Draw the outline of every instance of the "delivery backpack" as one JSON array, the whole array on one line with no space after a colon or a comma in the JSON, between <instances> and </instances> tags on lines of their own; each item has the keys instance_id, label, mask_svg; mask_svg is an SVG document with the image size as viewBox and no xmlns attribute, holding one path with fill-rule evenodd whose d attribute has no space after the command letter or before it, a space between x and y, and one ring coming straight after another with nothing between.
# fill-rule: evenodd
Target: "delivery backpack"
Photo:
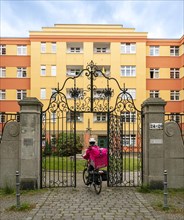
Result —
<instances>
[{"instance_id":1,"label":"delivery backpack","mask_svg":"<svg viewBox=\"0 0 184 220\"><path fill-rule=\"evenodd\" d=\"M105 148L100 148L92 147L91 151L90 152L90 164L96 169L103 168L101 167L106 167L107 165L107 149Z\"/></svg>"}]
</instances>

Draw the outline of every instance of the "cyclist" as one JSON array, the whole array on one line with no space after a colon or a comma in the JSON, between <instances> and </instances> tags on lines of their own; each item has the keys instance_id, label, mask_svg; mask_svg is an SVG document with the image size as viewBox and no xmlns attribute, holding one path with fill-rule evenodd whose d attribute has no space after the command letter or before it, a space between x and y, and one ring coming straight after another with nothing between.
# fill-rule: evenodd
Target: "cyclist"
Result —
<instances>
[{"instance_id":1,"label":"cyclist","mask_svg":"<svg viewBox=\"0 0 184 220\"><path fill-rule=\"evenodd\" d=\"M88 169L88 171L90 171L94 170L93 161L91 160L91 156L92 150L96 149L98 150L101 148L95 144L96 142L97 141L93 138L90 138L89 141L89 146L86 151L84 155L83 156L84 159L88 160L89 164Z\"/></svg>"}]
</instances>

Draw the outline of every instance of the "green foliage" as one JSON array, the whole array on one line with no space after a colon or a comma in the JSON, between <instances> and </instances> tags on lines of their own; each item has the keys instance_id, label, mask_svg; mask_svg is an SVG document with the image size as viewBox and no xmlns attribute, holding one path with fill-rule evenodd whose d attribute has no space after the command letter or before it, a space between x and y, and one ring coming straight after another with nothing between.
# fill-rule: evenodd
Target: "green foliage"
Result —
<instances>
[{"instance_id":1,"label":"green foliage","mask_svg":"<svg viewBox=\"0 0 184 220\"><path fill-rule=\"evenodd\" d=\"M0 193L0 194L5 195L9 195L14 193L15 192L14 188L8 185L7 184L4 188L3 187Z\"/></svg>"},{"instance_id":2,"label":"green foliage","mask_svg":"<svg viewBox=\"0 0 184 220\"><path fill-rule=\"evenodd\" d=\"M57 143L57 147L59 150L59 156L72 156L76 153L77 155L77 153L81 153L83 145L82 147L82 145L80 140L80 136L78 135L76 135L76 146L74 146L74 133L65 133L63 132L59 134L58 142Z\"/></svg>"},{"instance_id":3,"label":"green foliage","mask_svg":"<svg viewBox=\"0 0 184 220\"><path fill-rule=\"evenodd\" d=\"M148 185L142 185L139 189L138 187L138 192L143 193L150 193L151 191L151 190Z\"/></svg>"},{"instance_id":4,"label":"green foliage","mask_svg":"<svg viewBox=\"0 0 184 220\"><path fill-rule=\"evenodd\" d=\"M46 142L45 146L43 150L43 155L47 156L51 155L63 156L74 156L75 152L76 154L81 153L83 147L81 143L80 137L77 133L76 138L75 147L74 144L74 133L71 133L61 132L58 137L53 136L51 140L46 140Z\"/></svg>"}]
</instances>

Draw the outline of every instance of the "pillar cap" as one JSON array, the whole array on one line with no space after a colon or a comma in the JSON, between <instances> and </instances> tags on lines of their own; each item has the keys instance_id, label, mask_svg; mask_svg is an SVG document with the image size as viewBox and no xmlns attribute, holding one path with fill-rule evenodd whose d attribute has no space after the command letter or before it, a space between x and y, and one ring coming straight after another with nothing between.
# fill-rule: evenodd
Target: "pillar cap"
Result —
<instances>
[{"instance_id":1,"label":"pillar cap","mask_svg":"<svg viewBox=\"0 0 184 220\"><path fill-rule=\"evenodd\" d=\"M18 103L20 106L25 105L23 106L33 105L31 106L35 105L38 105L42 107L44 105L35 97L27 97L23 99L18 102Z\"/></svg>"},{"instance_id":2,"label":"pillar cap","mask_svg":"<svg viewBox=\"0 0 184 220\"><path fill-rule=\"evenodd\" d=\"M144 107L150 105L155 105L153 106L157 105L160 106L164 106L168 103L166 101L161 98L150 98L146 99L142 104L141 107Z\"/></svg>"}]
</instances>

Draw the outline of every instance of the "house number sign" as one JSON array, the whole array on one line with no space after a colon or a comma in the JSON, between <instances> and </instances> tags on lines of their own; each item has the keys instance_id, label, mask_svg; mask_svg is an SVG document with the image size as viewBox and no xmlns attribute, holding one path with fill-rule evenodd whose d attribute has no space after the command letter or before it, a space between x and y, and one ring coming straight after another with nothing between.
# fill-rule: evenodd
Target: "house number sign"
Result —
<instances>
[{"instance_id":1,"label":"house number sign","mask_svg":"<svg viewBox=\"0 0 184 220\"><path fill-rule=\"evenodd\" d=\"M149 126L150 129L153 130L159 130L163 129L163 124L161 123L150 123Z\"/></svg>"}]
</instances>

